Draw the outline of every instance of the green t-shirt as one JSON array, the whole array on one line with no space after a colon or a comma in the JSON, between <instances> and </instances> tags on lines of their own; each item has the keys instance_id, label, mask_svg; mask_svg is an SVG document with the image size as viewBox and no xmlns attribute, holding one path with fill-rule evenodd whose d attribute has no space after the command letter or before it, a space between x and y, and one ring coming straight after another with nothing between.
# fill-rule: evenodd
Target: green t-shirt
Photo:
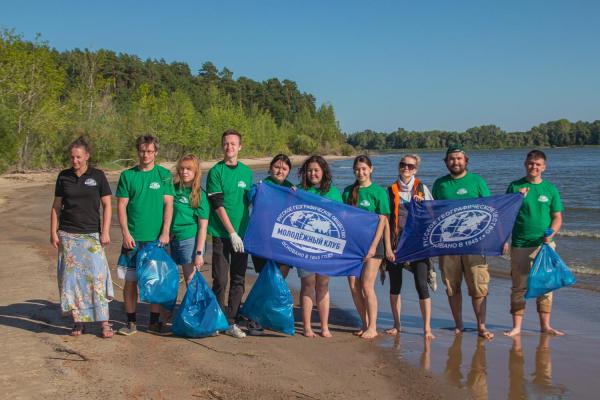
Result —
<instances>
[{"instance_id":1,"label":"green t-shirt","mask_svg":"<svg viewBox=\"0 0 600 400\"><path fill-rule=\"evenodd\" d=\"M445 176L438 178L433 185L432 192L433 198L437 200L462 199L476 198L481 197L486 197L491 195L486 182L479 175L468 172L464 177L457 179L452 178L449 174Z\"/></svg>"},{"instance_id":2,"label":"green t-shirt","mask_svg":"<svg viewBox=\"0 0 600 400\"><path fill-rule=\"evenodd\" d=\"M169 170L156 164L151 171L142 171L136 166L122 172L117 186L116 197L128 198L127 210L128 228L131 235L135 241L152 241L157 239L160 234L163 222L164 200L164 195L173 196L174 192L172 181L172 175Z\"/></svg>"},{"instance_id":3,"label":"green t-shirt","mask_svg":"<svg viewBox=\"0 0 600 400\"><path fill-rule=\"evenodd\" d=\"M367 187L359 187L358 200L356 206L367 211L374 212L380 215L385 215L390 214L389 198L386 190L375 183L371 183L371 185ZM347 204L353 185L350 185L345 188L342 196L344 203Z\"/></svg>"},{"instance_id":4,"label":"green t-shirt","mask_svg":"<svg viewBox=\"0 0 600 400\"><path fill-rule=\"evenodd\" d=\"M278 185L290 188L294 186L291 182L286 179L281 185L270 176L269 176L263 180L266 182L270 183L274 185Z\"/></svg>"},{"instance_id":5,"label":"green t-shirt","mask_svg":"<svg viewBox=\"0 0 600 400\"><path fill-rule=\"evenodd\" d=\"M250 190L252 185L252 170L240 161L237 166L233 168L227 166L224 161L220 161L210 169L208 174L206 191L210 195L217 193L223 193L223 205L233 227L238 234L243 238L248 223L250 203L246 196L246 192ZM229 236L216 212L211 209L209 221L208 232L210 235L222 238L229 238Z\"/></svg>"},{"instance_id":6,"label":"green t-shirt","mask_svg":"<svg viewBox=\"0 0 600 400\"><path fill-rule=\"evenodd\" d=\"M512 246L521 248L528 247L538 247L543 241L543 237L545 229L549 228L551 224L553 214L564 210L557 188L552 184L544 180L538 184L529 183L526 178L514 181L508 186L507 193L518 193L520 188L530 188L523 201L515 222L512 233Z\"/></svg>"},{"instance_id":7,"label":"green t-shirt","mask_svg":"<svg viewBox=\"0 0 600 400\"><path fill-rule=\"evenodd\" d=\"M195 237L198 230L198 218L208 220L210 213L210 208L206 194L201 188L200 191L199 205L195 209L191 207L191 187L182 187L175 189L173 216L171 227L171 232L174 236L175 240L183 240Z\"/></svg>"},{"instance_id":8,"label":"green t-shirt","mask_svg":"<svg viewBox=\"0 0 600 400\"><path fill-rule=\"evenodd\" d=\"M322 194L318 188L314 187L310 187L306 189L304 189L306 192L318 195L340 203L343 202L341 193L340 192L338 188L334 186L330 186L330 187L329 191L323 194Z\"/></svg>"}]
</instances>

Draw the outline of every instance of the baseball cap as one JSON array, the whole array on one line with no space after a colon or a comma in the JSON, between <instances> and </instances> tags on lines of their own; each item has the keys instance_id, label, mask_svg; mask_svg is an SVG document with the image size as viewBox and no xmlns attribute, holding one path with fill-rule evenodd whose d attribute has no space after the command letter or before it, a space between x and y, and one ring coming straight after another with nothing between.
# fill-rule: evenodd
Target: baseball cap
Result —
<instances>
[{"instance_id":1,"label":"baseball cap","mask_svg":"<svg viewBox=\"0 0 600 400\"><path fill-rule=\"evenodd\" d=\"M452 145L447 148L446 156L447 156L452 153L459 152L465 154L465 152L462 146L458 145Z\"/></svg>"}]
</instances>

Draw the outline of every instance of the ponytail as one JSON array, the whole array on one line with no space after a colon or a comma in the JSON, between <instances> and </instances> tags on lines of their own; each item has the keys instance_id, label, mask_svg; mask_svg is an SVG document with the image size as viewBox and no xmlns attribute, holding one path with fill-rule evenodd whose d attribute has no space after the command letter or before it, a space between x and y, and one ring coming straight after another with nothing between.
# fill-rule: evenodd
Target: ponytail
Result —
<instances>
[{"instance_id":1,"label":"ponytail","mask_svg":"<svg viewBox=\"0 0 600 400\"><path fill-rule=\"evenodd\" d=\"M356 179L351 188L350 193L348 199L348 205L356 206L358 202L360 184ZM372 163L370 159L367 155L359 155L354 159L353 166L353 170L357 169L356 168L358 163L364 163L370 167L372 167Z\"/></svg>"}]
</instances>

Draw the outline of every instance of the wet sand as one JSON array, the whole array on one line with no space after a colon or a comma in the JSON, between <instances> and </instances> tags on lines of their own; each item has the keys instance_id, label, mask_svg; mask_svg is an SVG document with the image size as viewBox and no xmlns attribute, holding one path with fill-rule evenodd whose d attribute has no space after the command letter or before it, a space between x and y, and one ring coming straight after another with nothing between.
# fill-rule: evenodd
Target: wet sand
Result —
<instances>
[{"instance_id":1,"label":"wet sand","mask_svg":"<svg viewBox=\"0 0 600 400\"><path fill-rule=\"evenodd\" d=\"M452 386L469 390L475 399L547 399L552 398L597 399L600 392L600 381L597 377L600 372L600 296L597 292L574 288L564 288L555 292L551 325L566 332L566 337L553 337L540 333L535 300L528 300L522 334L520 338L513 339L503 336L503 332L510 329L512 322L509 310L510 280L496 276L492 278L487 306L487 327L495 333L495 338L489 342L479 338L475 331L475 322L470 300L463 289L463 316L467 331L458 337L452 332L453 323L443 286L432 295L432 327L437 339L428 344L423 339L418 299L411 274L405 271L402 292L402 334L396 337L382 336L377 343L400 359L442 378ZM379 310L378 326L380 331L392 325L393 320L390 311L387 281L384 287L377 283ZM353 307L345 279L334 278L332 282L332 301L343 310L351 311ZM293 286L299 283L292 277L289 281Z\"/></svg>"},{"instance_id":2,"label":"wet sand","mask_svg":"<svg viewBox=\"0 0 600 400\"><path fill-rule=\"evenodd\" d=\"M142 330L147 323L148 307L142 304L139 309L138 320L141 332L132 337L117 336L109 340L99 339L97 327L91 327L89 333L77 338L68 337L71 321L60 317L56 281L56 252L48 243L48 218L53 192L54 172L35 176L20 174L16 177L0 177L0 251L4 258L0 271L0 331L3 355L0 362L1 397L21 399L54 398L84 398L173 399L193 398L210 399L352 399L356 398L391 399L417 399L462 398L467 396L467 391L454 388L432 374L398 359L392 352L376 345L377 341L367 342L353 336L347 314L333 309L333 339L288 337L272 332L262 337L249 337L241 341L224 335L201 339L165 338L148 334ZM112 242L107 251L115 282L121 284L113 270L120 246L120 233L114 220L111 232ZM111 304L111 318L115 328L119 328L125 319L122 310L121 291L115 287L117 297Z\"/></svg>"}]
</instances>

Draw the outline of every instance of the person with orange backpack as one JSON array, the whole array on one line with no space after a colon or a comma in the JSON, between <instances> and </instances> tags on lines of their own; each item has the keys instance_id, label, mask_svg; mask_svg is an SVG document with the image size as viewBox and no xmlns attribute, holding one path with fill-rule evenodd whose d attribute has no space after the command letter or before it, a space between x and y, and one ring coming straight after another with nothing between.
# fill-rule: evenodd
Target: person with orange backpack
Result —
<instances>
[{"instance_id":1,"label":"person with orange backpack","mask_svg":"<svg viewBox=\"0 0 600 400\"><path fill-rule=\"evenodd\" d=\"M413 154L407 154L402 157L399 163L399 177L393 184L388 187L389 202L391 211L388 223L384 231L384 236L386 251L387 269L390 279L390 302L395 325L385 332L394 336L400 332L400 320L402 276L404 266L414 274L415 285L419 298L420 307L424 325L424 334L426 339L434 339L430 324L431 314L431 300L428 288L429 275L435 273L429 259L417 260L409 263L395 264L395 252L399 238L406 223L408 211L408 204L412 201L434 200L429 190L416 176L420 162L420 156ZM435 275L432 280L435 282Z\"/></svg>"}]
</instances>

